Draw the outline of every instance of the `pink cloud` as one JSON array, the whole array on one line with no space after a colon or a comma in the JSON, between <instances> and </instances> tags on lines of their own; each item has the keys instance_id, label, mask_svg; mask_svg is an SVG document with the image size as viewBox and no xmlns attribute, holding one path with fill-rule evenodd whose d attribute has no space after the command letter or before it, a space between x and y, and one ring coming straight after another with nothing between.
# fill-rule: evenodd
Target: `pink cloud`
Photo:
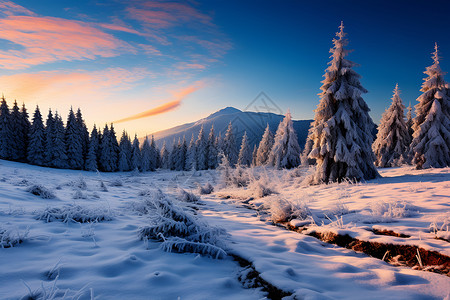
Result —
<instances>
[{"instance_id":1,"label":"pink cloud","mask_svg":"<svg viewBox=\"0 0 450 300\"><path fill-rule=\"evenodd\" d=\"M1 1L0 4L0 15L10 16L15 15L26 15L31 16L35 15L33 12L21 6L10 1Z\"/></svg>"},{"instance_id":2,"label":"pink cloud","mask_svg":"<svg viewBox=\"0 0 450 300\"><path fill-rule=\"evenodd\" d=\"M125 52L135 52L135 49L130 45L84 22L51 17L17 16L10 16L0 20L0 39L5 39L23 47L21 50L0 50L0 67L8 69L20 69L35 65L63 60L75 60L94 59L97 57L113 57Z\"/></svg>"}]
</instances>

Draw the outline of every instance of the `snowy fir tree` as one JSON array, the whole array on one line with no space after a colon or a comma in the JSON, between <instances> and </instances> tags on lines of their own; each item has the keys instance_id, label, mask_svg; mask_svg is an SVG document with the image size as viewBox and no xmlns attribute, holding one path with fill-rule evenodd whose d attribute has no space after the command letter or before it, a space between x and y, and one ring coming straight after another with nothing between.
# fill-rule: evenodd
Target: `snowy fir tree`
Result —
<instances>
[{"instance_id":1,"label":"snowy fir tree","mask_svg":"<svg viewBox=\"0 0 450 300\"><path fill-rule=\"evenodd\" d=\"M21 113L16 100L13 107L11 111L10 119L11 137L11 159L17 161L23 158L23 148L26 140L22 126L23 126Z\"/></svg>"},{"instance_id":2,"label":"snowy fir tree","mask_svg":"<svg viewBox=\"0 0 450 300\"><path fill-rule=\"evenodd\" d=\"M238 157L237 147L236 144L236 139L233 130L231 122L230 122L227 129L223 142L223 149L224 155L226 155L228 159L229 165L233 166L237 163Z\"/></svg>"},{"instance_id":3,"label":"snowy fir tree","mask_svg":"<svg viewBox=\"0 0 450 300\"><path fill-rule=\"evenodd\" d=\"M27 156L28 160L31 164L43 166L44 162L44 150L45 136L44 127L41 114L38 106L37 106L33 116L33 121L31 127L30 125L29 139L28 152Z\"/></svg>"},{"instance_id":4,"label":"snowy fir tree","mask_svg":"<svg viewBox=\"0 0 450 300\"><path fill-rule=\"evenodd\" d=\"M436 43L432 58L434 63L431 66L427 67L425 73L428 77L424 79L421 90L422 93L417 100L419 102L415 107L415 115L413 129L414 131L411 146L413 161L417 169L434 168L450 166L450 99L447 88L447 85L444 79L444 73L441 69L439 59L438 47Z\"/></svg>"},{"instance_id":5,"label":"snowy fir tree","mask_svg":"<svg viewBox=\"0 0 450 300\"><path fill-rule=\"evenodd\" d=\"M414 132L412 128L413 126L412 109L411 104L409 104L409 105L407 108L406 120L406 124L408 131L408 137L409 141L408 145L410 145L412 141L412 137L413 133Z\"/></svg>"},{"instance_id":6,"label":"snowy fir tree","mask_svg":"<svg viewBox=\"0 0 450 300\"><path fill-rule=\"evenodd\" d=\"M274 138L274 143L270 152L267 162L268 164L277 168L288 168L288 169L297 167L300 163L300 149L297 138L297 135L293 127L293 123L291 117L290 111L288 111L284 119L280 123L277 130L276 134Z\"/></svg>"},{"instance_id":7,"label":"snowy fir tree","mask_svg":"<svg viewBox=\"0 0 450 300\"><path fill-rule=\"evenodd\" d=\"M48 113L45 128L45 151L44 155L45 161L45 166L51 166L51 164L53 153L53 145L55 130L54 123L55 125L55 120L52 112L50 108Z\"/></svg>"},{"instance_id":8,"label":"snowy fir tree","mask_svg":"<svg viewBox=\"0 0 450 300\"><path fill-rule=\"evenodd\" d=\"M199 170L204 170L208 168L208 164L207 157L208 159L207 146L207 141L205 137L203 124L202 125L198 135L198 137L195 144L196 150L196 169Z\"/></svg>"},{"instance_id":9,"label":"snowy fir tree","mask_svg":"<svg viewBox=\"0 0 450 300\"><path fill-rule=\"evenodd\" d=\"M5 159L11 159L12 155L12 147L13 143L12 138L12 130L10 121L11 117L8 105L5 98L3 96L0 105L0 158Z\"/></svg>"},{"instance_id":10,"label":"snowy fir tree","mask_svg":"<svg viewBox=\"0 0 450 300\"><path fill-rule=\"evenodd\" d=\"M120 172L129 171L131 170L130 161L131 163L131 156L132 148L130 140L127 133L126 134L125 129L122 134L121 139L119 145L119 155L118 168Z\"/></svg>"},{"instance_id":11,"label":"snowy fir tree","mask_svg":"<svg viewBox=\"0 0 450 300\"><path fill-rule=\"evenodd\" d=\"M163 146L162 146L160 155L161 159L161 169L169 169L169 153L166 146L166 142L164 140Z\"/></svg>"},{"instance_id":12,"label":"snowy fir tree","mask_svg":"<svg viewBox=\"0 0 450 300\"><path fill-rule=\"evenodd\" d=\"M398 166L407 161L410 141L407 126L404 117L404 111L405 107L400 97L400 92L397 84L394 90L394 93L392 99L392 103L382 116L378 130L377 137L372 146L372 148L376 157L375 165L379 167L389 167Z\"/></svg>"},{"instance_id":13,"label":"snowy fir tree","mask_svg":"<svg viewBox=\"0 0 450 300\"><path fill-rule=\"evenodd\" d=\"M237 164L241 166L244 166L248 167L251 165L252 159L252 154L251 149L248 143L247 133L245 132L242 139L240 151L238 156L238 160Z\"/></svg>"},{"instance_id":14,"label":"snowy fir tree","mask_svg":"<svg viewBox=\"0 0 450 300\"><path fill-rule=\"evenodd\" d=\"M255 144L253 149L252 156L252 164L250 165L255 166L257 165L257 152L258 148L256 144Z\"/></svg>"},{"instance_id":15,"label":"snowy fir tree","mask_svg":"<svg viewBox=\"0 0 450 300\"><path fill-rule=\"evenodd\" d=\"M196 164L196 158L197 154L195 142L194 137L192 134L191 140L188 147L186 158L186 164L185 169L190 170L195 170L197 169Z\"/></svg>"},{"instance_id":16,"label":"snowy fir tree","mask_svg":"<svg viewBox=\"0 0 450 300\"><path fill-rule=\"evenodd\" d=\"M85 161L88 153L89 136L89 132L85 123L82 117L81 109L79 107L76 114L76 119L79 130L81 134L81 140L83 157L83 161Z\"/></svg>"},{"instance_id":17,"label":"snowy fir tree","mask_svg":"<svg viewBox=\"0 0 450 300\"><path fill-rule=\"evenodd\" d=\"M176 166L176 170L180 171L183 170L187 170L186 167L187 148L188 147L187 145L185 136L184 136L182 141L179 143L178 152L178 163Z\"/></svg>"},{"instance_id":18,"label":"snowy fir tree","mask_svg":"<svg viewBox=\"0 0 450 300\"><path fill-rule=\"evenodd\" d=\"M137 135L135 135L132 146L131 165L132 170L142 170L142 159L141 155L140 146L139 139L138 141Z\"/></svg>"},{"instance_id":19,"label":"snowy fir tree","mask_svg":"<svg viewBox=\"0 0 450 300\"><path fill-rule=\"evenodd\" d=\"M102 171L108 172L112 172L117 170L118 164L118 159L119 149L114 130L112 123L110 130L106 124L101 138L100 149L100 156L99 165Z\"/></svg>"},{"instance_id":20,"label":"snowy fir tree","mask_svg":"<svg viewBox=\"0 0 450 300\"><path fill-rule=\"evenodd\" d=\"M119 153L120 151L119 145L113 124L110 125L110 131L109 129L111 148L112 150L111 155L111 162L114 168L113 171L117 170L118 168Z\"/></svg>"},{"instance_id":21,"label":"snowy fir tree","mask_svg":"<svg viewBox=\"0 0 450 300\"><path fill-rule=\"evenodd\" d=\"M83 136L76 118L72 108L70 109L66 128L66 139L67 151L66 153L68 158L68 162L69 168L74 169L82 169L84 164L83 155Z\"/></svg>"},{"instance_id":22,"label":"snowy fir tree","mask_svg":"<svg viewBox=\"0 0 450 300\"><path fill-rule=\"evenodd\" d=\"M207 159L208 165L207 169L215 169L218 165L218 153L219 153L218 149L217 140L215 136L214 130L214 126L212 126L208 137L207 144L207 151L208 155Z\"/></svg>"},{"instance_id":23,"label":"snowy fir tree","mask_svg":"<svg viewBox=\"0 0 450 300\"><path fill-rule=\"evenodd\" d=\"M97 130L95 123L94 126L91 132L91 134L89 142L88 153L86 159L85 166L85 170L92 171L96 171L98 168L99 146L99 138Z\"/></svg>"},{"instance_id":24,"label":"snowy fir tree","mask_svg":"<svg viewBox=\"0 0 450 300\"><path fill-rule=\"evenodd\" d=\"M268 123L267 126L260 142L258 148L256 155L256 165L259 166L267 164L268 158L273 146L274 140L273 134L270 130Z\"/></svg>"},{"instance_id":25,"label":"snowy fir tree","mask_svg":"<svg viewBox=\"0 0 450 300\"><path fill-rule=\"evenodd\" d=\"M340 181L348 179L360 181L375 178L379 176L374 164L375 157L371 148L373 140L372 132L375 125L368 114L370 110L361 95L367 92L362 86L359 80L360 76L352 69L356 64L344 58L350 52L344 48L348 43L342 22L337 37L333 39L334 47L330 50L332 59L325 73L320 95L320 102L315 112L315 116L308 138L312 140L313 144L308 157L316 160L316 171L310 183L316 184Z\"/></svg>"},{"instance_id":26,"label":"snowy fir tree","mask_svg":"<svg viewBox=\"0 0 450 300\"><path fill-rule=\"evenodd\" d=\"M151 155L152 157L151 151L150 140L149 142L148 136L146 136L141 150L142 158L142 170L143 172L150 171L151 169Z\"/></svg>"},{"instance_id":27,"label":"snowy fir tree","mask_svg":"<svg viewBox=\"0 0 450 300\"><path fill-rule=\"evenodd\" d=\"M53 126L54 133L52 135L52 147L53 151L50 157L51 157L49 162L50 166L57 168L68 168L68 158L66 154L66 149L67 149L65 141L65 130L63 122L61 116L56 112L55 114Z\"/></svg>"},{"instance_id":28,"label":"snowy fir tree","mask_svg":"<svg viewBox=\"0 0 450 300\"><path fill-rule=\"evenodd\" d=\"M27 161L27 156L29 140L29 134L31 125L29 119L28 113L24 103L22 104L21 113L21 120L22 138L23 142L22 146L20 150L20 156L19 161L23 161L23 162Z\"/></svg>"},{"instance_id":29,"label":"snowy fir tree","mask_svg":"<svg viewBox=\"0 0 450 300\"><path fill-rule=\"evenodd\" d=\"M150 169L151 171L155 171L158 167L159 168L160 161L160 157L159 152L156 145L153 135L152 136L150 146Z\"/></svg>"}]
</instances>

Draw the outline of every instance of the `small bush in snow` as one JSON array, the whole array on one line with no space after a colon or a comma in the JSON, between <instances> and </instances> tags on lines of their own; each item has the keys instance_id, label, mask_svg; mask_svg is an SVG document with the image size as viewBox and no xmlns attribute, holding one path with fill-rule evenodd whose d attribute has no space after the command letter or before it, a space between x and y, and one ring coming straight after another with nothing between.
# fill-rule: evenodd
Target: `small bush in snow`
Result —
<instances>
[{"instance_id":1,"label":"small bush in snow","mask_svg":"<svg viewBox=\"0 0 450 300\"><path fill-rule=\"evenodd\" d=\"M210 226L206 223L199 220L193 215L175 204L165 195L159 192L151 196L147 196L146 203L151 211L150 218L150 225L139 228L139 237L144 240L149 239L157 240L162 242L162 248L167 251L197 253L219 258L226 256L226 253L223 249L221 240L226 234L224 230L220 228Z\"/></svg>"},{"instance_id":2,"label":"small bush in snow","mask_svg":"<svg viewBox=\"0 0 450 300\"><path fill-rule=\"evenodd\" d=\"M271 218L274 223L284 222L288 222L294 219L306 220L305 219L312 214L306 204L302 201L289 201L283 198L279 197L273 197L270 202L270 212Z\"/></svg>"},{"instance_id":3,"label":"small bush in snow","mask_svg":"<svg viewBox=\"0 0 450 300\"><path fill-rule=\"evenodd\" d=\"M41 185L33 185L28 188L27 191L28 192L34 195L39 196L44 199L54 199L56 196L48 189Z\"/></svg>"},{"instance_id":4,"label":"small bush in snow","mask_svg":"<svg viewBox=\"0 0 450 300\"><path fill-rule=\"evenodd\" d=\"M199 200L199 198L197 196L190 192L188 192L181 188L179 188L178 191L178 195L177 199L180 201L185 202L198 202Z\"/></svg>"},{"instance_id":5,"label":"small bush in snow","mask_svg":"<svg viewBox=\"0 0 450 300\"><path fill-rule=\"evenodd\" d=\"M431 233L434 233L436 238L445 240L450 241L450 230L449 232L450 226L450 213L448 213L448 214L442 217L441 220L436 219L430 224L429 228Z\"/></svg>"},{"instance_id":6,"label":"small bush in snow","mask_svg":"<svg viewBox=\"0 0 450 300\"><path fill-rule=\"evenodd\" d=\"M206 195L210 194L214 191L214 187L208 182L206 184L202 186L199 183L198 186L198 192L202 195Z\"/></svg>"},{"instance_id":7,"label":"small bush in snow","mask_svg":"<svg viewBox=\"0 0 450 300\"><path fill-rule=\"evenodd\" d=\"M73 204L60 207L48 207L43 211L39 213L36 218L39 220L43 220L46 222L51 222L58 221L66 223L71 222L86 223L90 222L94 222L107 221L112 220L112 213L108 209L97 207L84 207L77 205L71 205Z\"/></svg>"},{"instance_id":8,"label":"small bush in snow","mask_svg":"<svg viewBox=\"0 0 450 300\"><path fill-rule=\"evenodd\" d=\"M87 195L80 190L78 190L80 189L76 190L72 196L73 199L87 199Z\"/></svg>"},{"instance_id":9,"label":"small bush in snow","mask_svg":"<svg viewBox=\"0 0 450 300\"><path fill-rule=\"evenodd\" d=\"M247 189L251 191L254 198L260 198L271 195L276 193L273 181L269 180L269 176L265 173L258 178L254 176L251 176L249 182Z\"/></svg>"},{"instance_id":10,"label":"small bush in snow","mask_svg":"<svg viewBox=\"0 0 450 300\"><path fill-rule=\"evenodd\" d=\"M29 231L28 229L22 232L20 231L16 228L4 228L0 227L0 247L3 248L8 248L16 246L16 245L21 243L25 240L28 235Z\"/></svg>"},{"instance_id":11,"label":"small bush in snow","mask_svg":"<svg viewBox=\"0 0 450 300\"><path fill-rule=\"evenodd\" d=\"M389 219L402 218L408 217L414 215L413 207L405 201L398 200L394 200L386 201L381 200L374 202L370 203L369 208L372 216L379 217L389 220Z\"/></svg>"},{"instance_id":12,"label":"small bush in snow","mask_svg":"<svg viewBox=\"0 0 450 300\"><path fill-rule=\"evenodd\" d=\"M77 180L70 182L69 186L70 185L75 188L81 190L86 190L87 188L87 184L82 175L80 175Z\"/></svg>"},{"instance_id":13,"label":"small bush in snow","mask_svg":"<svg viewBox=\"0 0 450 300\"><path fill-rule=\"evenodd\" d=\"M340 216L348 214L350 211L347 205L341 201L337 200L332 206L331 209L328 210L324 213L329 216L333 216L340 217Z\"/></svg>"},{"instance_id":14,"label":"small bush in snow","mask_svg":"<svg viewBox=\"0 0 450 300\"><path fill-rule=\"evenodd\" d=\"M123 186L123 183L121 179L120 178L116 178L114 179L110 182L110 186L115 187L119 187Z\"/></svg>"},{"instance_id":15,"label":"small bush in snow","mask_svg":"<svg viewBox=\"0 0 450 300\"><path fill-rule=\"evenodd\" d=\"M103 181L104 180L100 180L100 190L104 192L108 192L108 190L106 186Z\"/></svg>"}]
</instances>

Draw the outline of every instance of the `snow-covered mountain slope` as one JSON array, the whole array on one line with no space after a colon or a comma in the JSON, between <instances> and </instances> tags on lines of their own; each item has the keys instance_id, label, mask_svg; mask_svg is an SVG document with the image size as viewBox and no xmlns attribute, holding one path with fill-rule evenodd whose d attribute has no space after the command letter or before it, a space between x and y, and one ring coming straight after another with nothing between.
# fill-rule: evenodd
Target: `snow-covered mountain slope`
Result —
<instances>
[{"instance_id":1,"label":"snow-covered mountain slope","mask_svg":"<svg viewBox=\"0 0 450 300\"><path fill-rule=\"evenodd\" d=\"M192 123L188 123L165 130L153 133L158 146L161 147L165 140L167 147L171 147L174 140L177 141L185 136L188 144L192 136L196 139L202 125L204 126L205 134L208 134L213 125L217 136L220 132L223 137L230 122L232 123L235 135L237 139L237 143L239 146L245 130L252 150L254 145L259 142L268 123L272 132L275 133L279 123L285 117L281 115L270 113L242 111L232 107L227 107L212 114L205 118ZM295 130L296 130L300 146L303 147L305 142L310 124L313 120L299 120L293 121Z\"/></svg>"},{"instance_id":2,"label":"snow-covered mountain slope","mask_svg":"<svg viewBox=\"0 0 450 300\"><path fill-rule=\"evenodd\" d=\"M271 186L278 194L251 200L254 186L233 189L221 187L218 171L185 172L163 171L143 173L97 173L81 171L51 169L0 160L0 235L23 240L12 247L0 249L0 299L17 299L32 294L34 299L54 294L60 299L67 292L66 300L78 295L83 299L121 299L235 299L261 299L266 295L258 289L244 288L237 278L246 272L230 257L218 260L191 253L168 253L159 248L161 242L139 239L139 228L148 224L151 216L139 210L147 191L158 189L178 200L177 191L179 187L197 194L201 203L179 203L180 207L195 206L197 218L209 224L225 229L230 236L224 238L227 252L238 255L251 262L262 278L279 289L293 294L299 299L442 299L450 294L450 277L404 267L394 267L379 259L322 242L312 237L275 226L268 220L265 211L277 198L295 202L304 202L317 219L316 226L326 229L344 230L361 238L373 239L402 244L401 238L387 236L361 235L363 228L380 227L412 235L408 241L447 254L449 247L447 241L434 239L429 227L435 221L439 227L447 220L450 212L448 205L450 177L449 169L413 170L409 167L380 170L385 177L360 184L336 184L324 186L305 187L301 185L301 177L294 177L307 170L254 170L260 174L266 172ZM42 212L69 205L78 208L73 214L104 216L108 219L90 223L62 222L36 218ZM29 192L34 185L39 185L54 195L52 199L45 199ZM197 183L204 185L209 182L216 189L211 195L199 195L196 191ZM323 213L339 213L344 211L343 224L328 222ZM257 211L243 207L253 202L265 203L265 209ZM383 211L382 202L389 202L394 205L397 200L402 202L392 211ZM226 194L232 197L227 199L221 198Z\"/></svg>"}]
</instances>

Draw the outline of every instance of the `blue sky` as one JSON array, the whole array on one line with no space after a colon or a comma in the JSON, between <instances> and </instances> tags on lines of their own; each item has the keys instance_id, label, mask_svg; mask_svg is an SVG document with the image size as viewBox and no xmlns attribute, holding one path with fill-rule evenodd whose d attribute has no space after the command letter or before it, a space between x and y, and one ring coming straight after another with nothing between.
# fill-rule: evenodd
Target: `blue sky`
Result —
<instances>
[{"instance_id":1,"label":"blue sky","mask_svg":"<svg viewBox=\"0 0 450 300\"><path fill-rule=\"evenodd\" d=\"M356 69L362 76L361 83L370 92L364 97L372 111L371 116L377 124L382 113L389 104L395 84L399 84L405 104L416 102L426 66L430 65L434 42L438 43L442 57L441 64L444 71L450 70L450 45L447 1L271 1L189 1L181 2L159 1L70 1L0 1L0 88L10 102L15 99L26 104L31 111L37 103L44 111L51 107L65 115L70 105L81 108L89 125L128 119L115 125L118 130L125 128L132 134L142 135L198 119L226 106L244 109L262 90L285 112L289 107L295 119L310 119L319 100L317 95L329 57L331 42L342 19L350 42L348 47L354 50L347 58L361 65ZM128 117L144 113L145 117L130 121Z\"/></svg>"}]
</instances>

